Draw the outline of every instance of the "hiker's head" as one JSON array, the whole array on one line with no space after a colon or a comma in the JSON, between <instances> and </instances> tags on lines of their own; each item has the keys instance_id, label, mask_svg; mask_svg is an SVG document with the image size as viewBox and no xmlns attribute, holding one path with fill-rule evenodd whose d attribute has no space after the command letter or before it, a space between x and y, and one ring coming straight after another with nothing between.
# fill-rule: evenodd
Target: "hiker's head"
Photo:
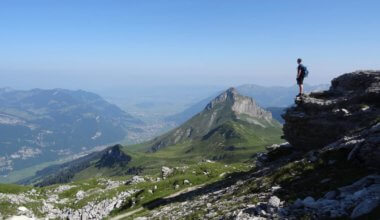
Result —
<instances>
[{"instance_id":1,"label":"hiker's head","mask_svg":"<svg viewBox=\"0 0 380 220\"><path fill-rule=\"evenodd\" d=\"M300 58L299 59L298 57L297 62L299 65L302 61L302 59Z\"/></svg>"}]
</instances>

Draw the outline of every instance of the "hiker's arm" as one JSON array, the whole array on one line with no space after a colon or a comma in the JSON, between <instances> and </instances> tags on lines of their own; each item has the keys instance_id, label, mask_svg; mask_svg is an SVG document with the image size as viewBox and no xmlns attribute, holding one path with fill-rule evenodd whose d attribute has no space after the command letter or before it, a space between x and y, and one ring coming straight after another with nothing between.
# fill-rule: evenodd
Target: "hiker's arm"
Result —
<instances>
[{"instance_id":1,"label":"hiker's arm","mask_svg":"<svg viewBox=\"0 0 380 220\"><path fill-rule=\"evenodd\" d=\"M297 78L299 78L301 74L301 70L298 70L297 73Z\"/></svg>"}]
</instances>

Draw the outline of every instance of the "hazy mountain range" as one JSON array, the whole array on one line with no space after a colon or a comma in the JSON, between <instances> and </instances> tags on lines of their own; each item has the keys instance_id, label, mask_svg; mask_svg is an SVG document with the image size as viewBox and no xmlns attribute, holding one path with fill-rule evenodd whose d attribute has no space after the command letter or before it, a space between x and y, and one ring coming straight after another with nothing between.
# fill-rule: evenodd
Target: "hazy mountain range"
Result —
<instances>
[{"instance_id":1,"label":"hazy mountain range","mask_svg":"<svg viewBox=\"0 0 380 220\"><path fill-rule=\"evenodd\" d=\"M21 91L9 89L0 89L0 174L5 174L10 171L20 169L40 163L58 159L85 150L89 150L93 147L121 141L126 137L128 130L137 125L142 124L142 121L133 117L115 105L109 103L98 95L80 90L75 91L60 89L53 89L49 90L35 89L27 91Z\"/></svg>"}]
</instances>

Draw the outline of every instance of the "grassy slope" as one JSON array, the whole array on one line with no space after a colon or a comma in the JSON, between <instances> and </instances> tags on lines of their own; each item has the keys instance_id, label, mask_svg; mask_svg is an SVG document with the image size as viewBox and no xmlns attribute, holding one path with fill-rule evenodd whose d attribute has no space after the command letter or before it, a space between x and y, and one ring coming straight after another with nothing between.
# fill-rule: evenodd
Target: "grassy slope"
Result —
<instances>
[{"instance_id":1,"label":"grassy slope","mask_svg":"<svg viewBox=\"0 0 380 220\"><path fill-rule=\"evenodd\" d=\"M215 162L215 163L202 162L175 170L173 174L166 179L158 182L150 181L133 185L125 185L123 184L116 188L104 191L100 194L98 190L105 190L104 179L96 177L92 178L74 181L68 184L75 187L58 194L59 199L69 199L65 205L61 204L55 204L60 208L68 207L75 209L81 208L92 201L99 201L113 197L118 193L132 189L143 190L136 196L135 200L136 204L133 208L128 206L128 199L124 206L112 213L115 215L119 213L136 209L147 203L159 198L167 196L192 186L214 182L224 178L223 173L228 173L246 171L251 168L246 164L237 163L226 166L222 163ZM30 196L38 202L32 202L20 205L14 204L0 198L0 211L4 218L17 214L17 207L24 206L33 211L39 217L43 217L38 209L42 206L41 200L47 198L58 186L66 184L59 184L46 187L36 188L28 186L23 186L7 184L0 184L0 193L29 195L27 192L32 189L38 190L40 196ZM73 202L76 197L76 193L80 190L86 191L86 197L77 202ZM129 177L123 176L110 178L115 181L121 180L125 181ZM155 179L160 176L159 172L151 175L145 176L148 179ZM185 184L183 180L189 180L191 184ZM179 185L179 188L175 188L174 185ZM157 186L157 190L154 190L154 186ZM154 193L150 193L149 190L153 190ZM203 174L207 171L207 175Z\"/></svg>"}]
</instances>

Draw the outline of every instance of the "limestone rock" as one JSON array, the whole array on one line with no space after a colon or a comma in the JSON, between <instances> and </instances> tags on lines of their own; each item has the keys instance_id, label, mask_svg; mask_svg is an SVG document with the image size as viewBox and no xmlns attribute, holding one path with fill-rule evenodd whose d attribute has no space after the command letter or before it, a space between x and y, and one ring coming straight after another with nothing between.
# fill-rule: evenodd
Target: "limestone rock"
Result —
<instances>
[{"instance_id":1,"label":"limestone rock","mask_svg":"<svg viewBox=\"0 0 380 220\"><path fill-rule=\"evenodd\" d=\"M161 170L162 178L164 179L166 178L174 172L174 170L168 167L164 166L163 166Z\"/></svg>"},{"instance_id":2,"label":"limestone rock","mask_svg":"<svg viewBox=\"0 0 380 220\"><path fill-rule=\"evenodd\" d=\"M352 73L345 74L333 80L330 89L324 92L314 93L296 99L296 106L289 108L283 116L286 121L283 128L285 138L293 146L304 149L320 148L356 131L360 130L369 126L378 119L380 112L380 72L370 71L361 71ZM363 105L370 110L363 111Z\"/></svg>"},{"instance_id":3,"label":"limestone rock","mask_svg":"<svg viewBox=\"0 0 380 220\"><path fill-rule=\"evenodd\" d=\"M76 193L76 198L79 200L83 199L85 196L85 192L81 190Z\"/></svg>"},{"instance_id":4,"label":"limestone rock","mask_svg":"<svg viewBox=\"0 0 380 220\"><path fill-rule=\"evenodd\" d=\"M278 208L280 205L281 201L277 196L274 196L270 197L270 198L268 202L268 206L269 204L270 206Z\"/></svg>"}]
</instances>

